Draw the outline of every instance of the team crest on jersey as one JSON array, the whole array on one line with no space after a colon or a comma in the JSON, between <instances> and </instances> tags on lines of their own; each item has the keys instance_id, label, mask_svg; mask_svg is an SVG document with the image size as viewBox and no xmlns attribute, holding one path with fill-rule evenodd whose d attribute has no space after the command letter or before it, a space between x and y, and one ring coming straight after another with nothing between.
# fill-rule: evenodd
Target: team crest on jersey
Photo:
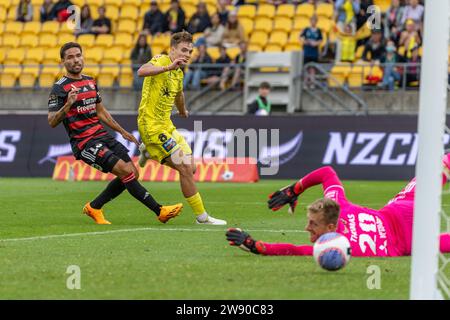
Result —
<instances>
[{"instance_id":1,"label":"team crest on jersey","mask_svg":"<svg viewBox=\"0 0 450 320\"><path fill-rule=\"evenodd\" d=\"M166 152L170 152L170 150L171 150L177 145L176 141L172 138L169 139L169 140L162 144L163 147Z\"/></svg>"},{"instance_id":2,"label":"team crest on jersey","mask_svg":"<svg viewBox=\"0 0 450 320\"><path fill-rule=\"evenodd\" d=\"M89 85L92 90L95 90L95 86L94 83L90 82L89 81Z\"/></svg>"},{"instance_id":3,"label":"team crest on jersey","mask_svg":"<svg viewBox=\"0 0 450 320\"><path fill-rule=\"evenodd\" d=\"M167 136L164 134L160 134L158 137L160 141L164 143L165 142L167 141Z\"/></svg>"}]
</instances>

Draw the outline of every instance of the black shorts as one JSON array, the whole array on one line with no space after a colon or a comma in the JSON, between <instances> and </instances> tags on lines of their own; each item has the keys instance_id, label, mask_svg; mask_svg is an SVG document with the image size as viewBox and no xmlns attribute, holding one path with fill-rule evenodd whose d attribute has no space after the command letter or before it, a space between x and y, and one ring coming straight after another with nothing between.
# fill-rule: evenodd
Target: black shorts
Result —
<instances>
[{"instance_id":1,"label":"black shorts","mask_svg":"<svg viewBox=\"0 0 450 320\"><path fill-rule=\"evenodd\" d=\"M120 159L126 162L131 162L131 159L128 154L129 150L124 146L116 140L112 138L100 138L88 142L83 150L79 154L77 158L81 160L91 166L105 173L111 172L113 168Z\"/></svg>"}]
</instances>

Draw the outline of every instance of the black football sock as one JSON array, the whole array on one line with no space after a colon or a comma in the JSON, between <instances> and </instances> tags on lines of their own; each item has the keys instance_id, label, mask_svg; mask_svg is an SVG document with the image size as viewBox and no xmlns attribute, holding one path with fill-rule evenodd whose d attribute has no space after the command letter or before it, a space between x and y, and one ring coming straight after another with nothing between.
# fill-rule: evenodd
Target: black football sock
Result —
<instances>
[{"instance_id":1,"label":"black football sock","mask_svg":"<svg viewBox=\"0 0 450 320\"><path fill-rule=\"evenodd\" d=\"M161 207L145 188L136 180L134 173L132 173L127 176L121 179L122 182L130 194L150 209L157 215L159 216Z\"/></svg>"},{"instance_id":2,"label":"black football sock","mask_svg":"<svg viewBox=\"0 0 450 320\"><path fill-rule=\"evenodd\" d=\"M125 186L120 179L121 178L116 178L110 182L107 186L105 190L95 199L91 202L90 203L91 207L95 209L100 209L108 202L112 200L122 193L126 188L125 187Z\"/></svg>"}]
</instances>

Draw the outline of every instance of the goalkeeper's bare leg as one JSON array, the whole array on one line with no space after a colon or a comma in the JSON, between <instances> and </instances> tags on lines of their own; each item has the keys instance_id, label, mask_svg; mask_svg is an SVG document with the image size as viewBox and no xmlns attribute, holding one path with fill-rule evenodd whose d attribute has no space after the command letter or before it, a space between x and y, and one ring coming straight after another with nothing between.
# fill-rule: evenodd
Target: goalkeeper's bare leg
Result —
<instances>
[{"instance_id":1,"label":"goalkeeper's bare leg","mask_svg":"<svg viewBox=\"0 0 450 320\"><path fill-rule=\"evenodd\" d=\"M180 175L180 184L182 192L186 200L190 205L196 216L196 221L198 224L219 225L226 225L226 221L211 217L205 210L202 199L196 185L194 177L196 167L192 156L184 154L180 148L168 158L166 160L164 164L178 171Z\"/></svg>"}]
</instances>

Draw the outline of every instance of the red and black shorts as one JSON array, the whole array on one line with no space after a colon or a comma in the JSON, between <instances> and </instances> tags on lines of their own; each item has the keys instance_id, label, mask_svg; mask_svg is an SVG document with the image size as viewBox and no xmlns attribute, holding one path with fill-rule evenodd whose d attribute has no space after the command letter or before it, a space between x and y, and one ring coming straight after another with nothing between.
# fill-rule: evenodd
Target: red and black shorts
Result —
<instances>
[{"instance_id":1,"label":"red and black shorts","mask_svg":"<svg viewBox=\"0 0 450 320\"><path fill-rule=\"evenodd\" d=\"M105 173L111 172L113 168L117 163L120 159L126 162L131 162L131 158L128 154L129 150L124 146L116 140L112 138L101 138L99 139L94 139L88 142L85 147L78 155L77 159L81 160L91 166Z\"/></svg>"}]
</instances>

